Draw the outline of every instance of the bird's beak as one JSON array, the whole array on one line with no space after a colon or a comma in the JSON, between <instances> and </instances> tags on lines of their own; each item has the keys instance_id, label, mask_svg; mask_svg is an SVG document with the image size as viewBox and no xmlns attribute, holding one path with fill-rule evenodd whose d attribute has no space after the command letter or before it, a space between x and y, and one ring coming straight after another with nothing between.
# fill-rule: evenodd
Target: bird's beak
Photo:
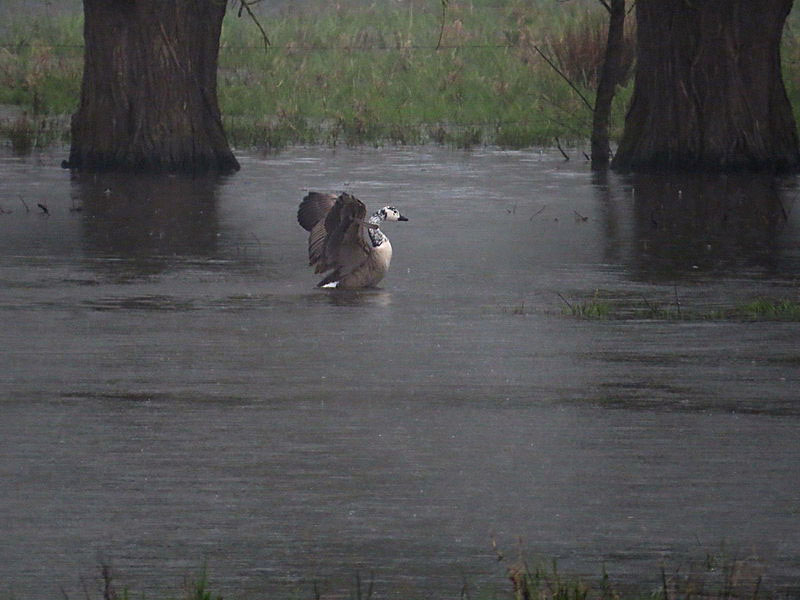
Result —
<instances>
[{"instance_id":1,"label":"bird's beak","mask_svg":"<svg viewBox=\"0 0 800 600\"><path fill-rule=\"evenodd\" d=\"M397 219L400 221L407 221L410 220L406 217L402 215Z\"/></svg>"}]
</instances>

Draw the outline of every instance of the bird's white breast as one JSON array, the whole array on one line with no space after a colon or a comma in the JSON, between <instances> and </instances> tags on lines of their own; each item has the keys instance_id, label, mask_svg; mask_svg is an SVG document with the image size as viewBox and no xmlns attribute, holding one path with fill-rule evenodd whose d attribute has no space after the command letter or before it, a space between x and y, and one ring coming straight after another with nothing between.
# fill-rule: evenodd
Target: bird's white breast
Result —
<instances>
[{"instance_id":1,"label":"bird's white breast","mask_svg":"<svg viewBox=\"0 0 800 600\"><path fill-rule=\"evenodd\" d=\"M392 247L387 237L380 246L373 248L371 255L377 270L381 271L381 277L389 268L392 256Z\"/></svg>"}]
</instances>

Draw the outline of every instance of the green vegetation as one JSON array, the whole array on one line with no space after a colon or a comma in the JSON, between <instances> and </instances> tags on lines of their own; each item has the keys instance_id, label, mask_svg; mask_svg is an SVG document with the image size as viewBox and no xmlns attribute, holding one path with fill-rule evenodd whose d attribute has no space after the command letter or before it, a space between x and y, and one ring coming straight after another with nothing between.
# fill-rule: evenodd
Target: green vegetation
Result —
<instances>
[{"instance_id":1,"label":"green vegetation","mask_svg":"<svg viewBox=\"0 0 800 600\"><path fill-rule=\"evenodd\" d=\"M800 321L800 303L787 299L773 300L764 298L760 298L732 309L729 313L730 317L748 320Z\"/></svg>"},{"instance_id":2,"label":"green vegetation","mask_svg":"<svg viewBox=\"0 0 800 600\"><path fill-rule=\"evenodd\" d=\"M225 127L233 146L278 149L296 143L349 144L404 144L437 143L465 149L486 143L511 148L585 142L589 138L591 115L583 100L543 58L543 53L591 103L605 47L607 13L596 0L557 2L550 0L449 0L442 21L442 3L437 0L368 3L348 1L333 3L317 0L298 8L287 2L281 10L262 9L258 17L271 42L267 50L257 25L232 7L225 20L221 41L218 89ZM0 29L0 134L18 153L68 140L68 117L78 104L82 66L82 13L45 10L34 17L20 10L10 13ZM784 79L800 122L800 9L795 8L788 19L783 44ZM631 69L615 100L611 125L611 139L618 139L632 88ZM628 18L626 64L633 63L633 17Z\"/></svg>"},{"instance_id":3,"label":"green vegetation","mask_svg":"<svg viewBox=\"0 0 800 600\"><path fill-rule=\"evenodd\" d=\"M595 291L594 299L577 303L570 302L560 294L557 295L565 305L563 312L572 316L587 319L606 319L611 315L612 307L609 302L599 298L599 291Z\"/></svg>"},{"instance_id":4,"label":"green vegetation","mask_svg":"<svg viewBox=\"0 0 800 600\"><path fill-rule=\"evenodd\" d=\"M674 320L687 321L696 320L739 321L800 321L800 302L787 299L760 298L728 308L708 310L698 309L683 305L677 293L672 301L664 305L652 301L643 296L635 297L616 297L611 293L605 293L596 290L592 299L577 302L568 300L562 294L557 294L564 305L562 314L584 319L596 320L605 319L625 319Z\"/></svg>"},{"instance_id":5,"label":"green vegetation","mask_svg":"<svg viewBox=\"0 0 800 600\"><path fill-rule=\"evenodd\" d=\"M183 593L180 598L182 600L222 600L222 595L214 594L208 589L208 577L205 565L196 577L185 577ZM102 600L130 600L134 597L129 591L127 587L122 589L122 592L117 590L112 573L112 568L107 564L100 564L100 575L102 582ZM87 591L85 590L87 600L90 598ZM144 595L140 597L144 600ZM68 598L65 592L64 596Z\"/></svg>"},{"instance_id":6,"label":"green vegetation","mask_svg":"<svg viewBox=\"0 0 800 600\"><path fill-rule=\"evenodd\" d=\"M76 15L55 18L19 16L10 19L0 31L0 139L6 139L16 153L25 154L33 149L68 141L69 114L76 108L79 96L82 67L82 15Z\"/></svg>"},{"instance_id":7,"label":"green vegetation","mask_svg":"<svg viewBox=\"0 0 800 600\"><path fill-rule=\"evenodd\" d=\"M604 15L598 3L574 3L568 4L513 2L501 3L449 2L439 50L436 46L441 26L439 2L376 3L366 7L320 5L319 10L301 14L289 12L264 22L273 46L265 53L260 45L259 33L250 21L230 19L225 24L220 70L220 101L228 132L238 144L280 146L291 141L356 144L436 142L461 147L490 143L513 147L548 144L557 136L576 141L588 138L591 115L578 96L536 52L535 45L545 50L589 98L604 45ZM621 124L622 107L620 103L616 123ZM581 40L579 56L574 42Z\"/></svg>"},{"instance_id":8,"label":"green vegetation","mask_svg":"<svg viewBox=\"0 0 800 600\"><path fill-rule=\"evenodd\" d=\"M741 560L708 554L702 562L669 572L662 566L658 585L645 592L640 588L624 588L615 584L604 568L600 579L592 583L573 577L566 577L559 572L554 560L550 566L542 563L531 566L526 560L520 560L508 566L505 572L512 585L512 596L514 600L616 600L643 598L654 600L687 600L694 598L721 600L732 600L738 598L748 598L752 600L772 597L771 593L762 589L762 569L754 560Z\"/></svg>"},{"instance_id":9,"label":"green vegetation","mask_svg":"<svg viewBox=\"0 0 800 600\"><path fill-rule=\"evenodd\" d=\"M461 598L509 600L687 600L694 598L709 600L730 600L746 598L750 600L769 599L781 595L763 584L765 569L758 559L751 557L744 559L732 557L723 549L679 566L662 566L660 572L652 574L647 583L624 583L615 581L604 567L598 577L584 578L560 572L556 560L528 559L520 550L518 558L510 560L493 544L500 578L482 582L464 581L460 594ZM84 586L85 597L106 600L125 600L146 597L131 592L127 587L118 590L110 565L102 564L100 568L99 588L94 595ZM206 566L196 576L185 578L180 600L222 600L223 595L210 591ZM361 600L387 596L387 590L381 588L372 575L365 581L357 571L352 581L343 585L349 588L346 596L339 591L334 597L346 597ZM313 587L305 592L299 589L288 591L285 597L298 598L315 598L328 597L329 585L314 582ZM421 589L410 597L416 598L434 598L428 593Z\"/></svg>"},{"instance_id":10,"label":"green vegetation","mask_svg":"<svg viewBox=\"0 0 800 600\"><path fill-rule=\"evenodd\" d=\"M357 144L403 144L436 143L466 148L487 143L512 148L584 141L589 135L591 116L588 107L537 51L543 51L591 102L605 43L606 14L599 2L586 0L568 2L509 0L505 2L449 1L442 21L442 4L435 0L375 3L328 3L321 0L313 6L266 11L258 16L272 44L265 50L259 29L245 14L240 19L234 9L228 12L222 33L218 79L220 106L229 138L234 146L278 149L292 143ZM67 116L78 103L83 48L81 15L11 18L0 31L0 105L19 107L14 118L5 118L2 134L21 150L65 139ZM615 105L613 135L619 135L630 88L629 80ZM25 130L31 134L27 145L18 139Z\"/></svg>"}]
</instances>

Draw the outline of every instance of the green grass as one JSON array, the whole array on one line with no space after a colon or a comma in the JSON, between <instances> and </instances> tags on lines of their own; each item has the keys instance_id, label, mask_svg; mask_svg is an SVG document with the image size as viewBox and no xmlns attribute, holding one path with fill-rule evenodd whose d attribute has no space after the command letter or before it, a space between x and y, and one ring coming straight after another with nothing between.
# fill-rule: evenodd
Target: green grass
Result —
<instances>
[{"instance_id":1,"label":"green grass","mask_svg":"<svg viewBox=\"0 0 800 600\"><path fill-rule=\"evenodd\" d=\"M757 321L800 321L800 303L787 299L777 299L759 298L752 301L733 308L725 313L728 318Z\"/></svg>"},{"instance_id":2,"label":"green grass","mask_svg":"<svg viewBox=\"0 0 800 600\"><path fill-rule=\"evenodd\" d=\"M558 295L564 306L561 313L583 319L608 319L612 314L612 306L610 302L599 298L600 294L597 290L593 299L579 302L571 302L559 293Z\"/></svg>"},{"instance_id":3,"label":"green grass","mask_svg":"<svg viewBox=\"0 0 800 600\"><path fill-rule=\"evenodd\" d=\"M257 26L231 9L223 25L218 76L218 93L225 126L233 146L279 149L291 143L356 144L405 144L436 143L465 148L489 143L511 148L551 144L556 136L568 144L588 139L591 115L576 94L533 50L534 42L555 58L589 98L593 96L591 72L598 52L596 32L604 23L602 6L595 2L560 4L542 0L535 2L512 0L506 2L450 1L445 16L441 47L436 49L442 23L440 2L414 0L407 2L360 4L319 2L310 9L263 13L260 18L272 44L266 52ZM3 28L0 55L0 103L20 106L30 115L66 115L77 107L82 63L81 16L13 20ZM622 90L614 118L613 134L620 134L626 91ZM591 41L581 59L564 50L583 37Z\"/></svg>"},{"instance_id":4,"label":"green grass","mask_svg":"<svg viewBox=\"0 0 800 600\"><path fill-rule=\"evenodd\" d=\"M660 575L660 584L645 591L616 584L604 569L600 578L590 582L584 579L560 573L554 560L549 566L543 563L530 565L524 559L507 566L507 574L512 586L512 599L517 600L614 600L632 599L671 600L696 598L708 600L731 600L745 598L752 600L772 597L771 593L762 589L762 567L754 560L742 560L726 557L719 557L709 554L706 559L690 566L669 571L663 566Z\"/></svg>"},{"instance_id":5,"label":"green grass","mask_svg":"<svg viewBox=\"0 0 800 600\"><path fill-rule=\"evenodd\" d=\"M475 581L464 579L460 592L460 598L507 600L671 600L695 598L703 600L767 599L780 596L763 582L766 567L755 557L740 558L731 555L723 548L676 566L664 563L660 570L638 583L617 581L604 567L596 577L581 577L560 571L556 560L531 559L519 548L514 559L506 556L493 541L498 579ZM374 597L398 596L399 590L388 589L375 581L374 574L364 580L357 570L351 582L314 582L311 590L287 591L285 598L320 598L333 591L336 597L348 597L357 600L369 600ZM144 595L132 593L127 586L118 589L115 572L107 564L101 564L99 588L94 594L84 586L85 597L112 600L146 599ZM197 575L185 577L179 600L222 600L223 595L210 590L207 569L204 565ZM415 598L434 598L425 589L406 591L404 597ZM336 590L339 585L349 589L347 596ZM456 597L457 589L449 596Z\"/></svg>"},{"instance_id":6,"label":"green grass","mask_svg":"<svg viewBox=\"0 0 800 600\"><path fill-rule=\"evenodd\" d=\"M555 2L551 0L449 0L443 27L441 3L434 0L366 3L319 1L296 10L290 2L282 11L262 9L259 18L272 43L266 51L259 30L249 18L230 9L223 25L218 76L220 106L230 141L236 147L256 147L276 150L291 144L409 144L436 143L464 149L488 143L507 148L553 145L556 137L566 144L584 144L590 133L591 113L572 89L535 51L534 44L547 54L591 102L605 43L606 12L597 1ZM0 30L0 104L19 106L29 117L44 117L61 129L48 136L37 136L27 147L62 141L68 137L67 116L77 108L82 68L82 14L46 11L32 18L21 11L10 11ZM794 8L787 22L782 53L786 86L800 122L800 8ZM632 89L632 77L628 77L615 98L611 121L611 137L618 140ZM14 134L6 118L0 135L8 140ZM627 61L633 61L630 42ZM632 24L626 38L633 40Z\"/></svg>"},{"instance_id":7,"label":"green grass","mask_svg":"<svg viewBox=\"0 0 800 600\"><path fill-rule=\"evenodd\" d=\"M23 16L11 17L10 22L5 23L0 40L0 104L20 105L29 115L64 115L74 111L78 103L82 70L82 15L76 14L69 16L48 17L40 15L35 17Z\"/></svg>"},{"instance_id":8,"label":"green grass","mask_svg":"<svg viewBox=\"0 0 800 600\"><path fill-rule=\"evenodd\" d=\"M209 591L209 578L205 564L195 577L184 577L183 592L179 600L223 600L223 596ZM100 564L100 576L102 583L102 600L130 600L135 597L144 599L144 595L140 596L133 596L127 586L118 592L114 571L109 564ZM87 600L91 598L85 589Z\"/></svg>"},{"instance_id":9,"label":"green grass","mask_svg":"<svg viewBox=\"0 0 800 600\"><path fill-rule=\"evenodd\" d=\"M654 302L643 296L618 298L612 292L602 292L598 290L591 299L577 301L568 299L558 294L563 305L562 314L582 319L593 320L615 319L620 320L646 319L653 320L695 321L699 320L716 321L781 321L800 322L800 302L784 299L759 298L727 308L707 309L699 309L684 305L677 295L672 302L664 304Z\"/></svg>"}]
</instances>

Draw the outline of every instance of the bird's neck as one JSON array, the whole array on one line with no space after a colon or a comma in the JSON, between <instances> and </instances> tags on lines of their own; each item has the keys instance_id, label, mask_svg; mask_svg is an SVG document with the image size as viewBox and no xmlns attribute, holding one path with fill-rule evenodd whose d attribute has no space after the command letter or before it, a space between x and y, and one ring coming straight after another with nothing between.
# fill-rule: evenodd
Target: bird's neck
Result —
<instances>
[{"instance_id":1,"label":"bird's neck","mask_svg":"<svg viewBox=\"0 0 800 600\"><path fill-rule=\"evenodd\" d=\"M388 239L378 226L381 223L382 219L379 213L374 213L368 220L369 223L376 226L367 228L371 243L373 247L377 247L388 241Z\"/></svg>"}]
</instances>

